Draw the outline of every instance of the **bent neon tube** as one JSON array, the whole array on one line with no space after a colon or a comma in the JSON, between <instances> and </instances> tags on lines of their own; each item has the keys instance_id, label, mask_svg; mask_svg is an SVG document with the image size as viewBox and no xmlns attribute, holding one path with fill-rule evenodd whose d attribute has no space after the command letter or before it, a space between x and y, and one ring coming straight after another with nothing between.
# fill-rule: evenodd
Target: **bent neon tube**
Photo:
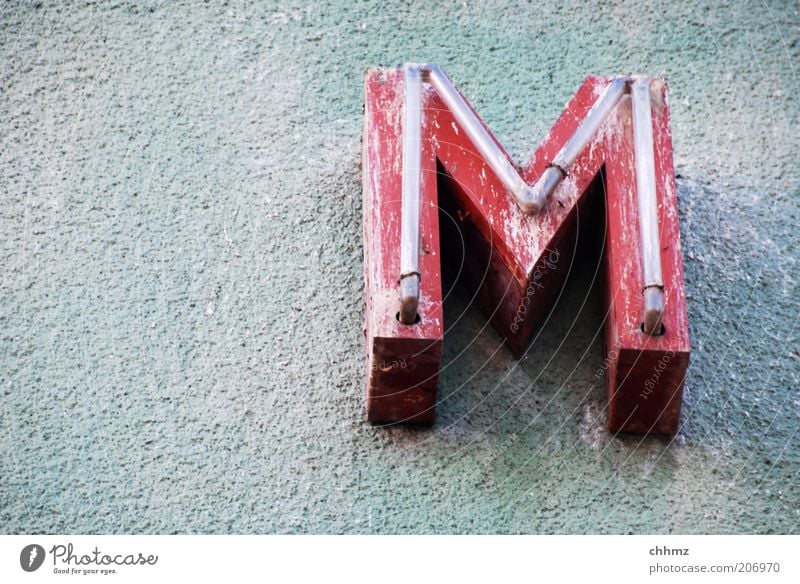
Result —
<instances>
[{"instance_id":1,"label":"bent neon tube","mask_svg":"<svg viewBox=\"0 0 800 584\"><path fill-rule=\"evenodd\" d=\"M573 134L538 180L532 185L527 184L515 166L495 141L441 68L434 64L407 64L403 66L405 93L403 119L403 151L400 301L399 321L408 326L416 322L419 302L419 230L421 126L421 110L422 106L421 83L424 79L432 86L480 154L523 211L528 214L536 214L543 208L547 200L567 174L569 170L626 91L627 79L619 76L610 82Z\"/></svg>"}]
</instances>

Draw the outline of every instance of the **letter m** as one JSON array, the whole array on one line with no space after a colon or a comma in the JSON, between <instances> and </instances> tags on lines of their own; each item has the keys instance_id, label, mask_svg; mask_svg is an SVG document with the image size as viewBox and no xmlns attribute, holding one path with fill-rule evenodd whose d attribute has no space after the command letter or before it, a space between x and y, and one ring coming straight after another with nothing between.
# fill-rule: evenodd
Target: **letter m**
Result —
<instances>
[{"instance_id":1,"label":"letter m","mask_svg":"<svg viewBox=\"0 0 800 584\"><path fill-rule=\"evenodd\" d=\"M430 424L434 421L444 333L441 273L442 261L450 264L473 294L480 308L516 357L527 353L546 367L552 356L529 349L529 343L552 313L581 247L578 239L595 242L603 302L602 320L595 328L603 338L607 361L608 426L611 431L673 433L678 429L682 391L690 350L666 82L661 79L589 77L583 82L527 165L518 168L449 79L436 66L417 66L416 72L405 69L369 69L365 76L365 111L363 141L363 197L365 294L365 329L367 345L367 418L373 422ZM640 396L663 355L674 354L646 401ZM658 294L657 329L648 322L648 293ZM409 367L384 371L373 363L405 359ZM637 110L635 88L647 108ZM657 281L650 275L657 265Z\"/></svg>"}]
</instances>

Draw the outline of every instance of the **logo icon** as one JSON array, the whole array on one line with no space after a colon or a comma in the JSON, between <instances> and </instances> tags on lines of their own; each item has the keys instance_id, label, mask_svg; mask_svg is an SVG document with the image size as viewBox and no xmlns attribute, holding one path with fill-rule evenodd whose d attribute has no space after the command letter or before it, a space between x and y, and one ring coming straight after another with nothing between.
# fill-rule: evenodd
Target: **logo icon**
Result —
<instances>
[{"instance_id":1,"label":"logo icon","mask_svg":"<svg viewBox=\"0 0 800 584\"><path fill-rule=\"evenodd\" d=\"M23 548L20 554L20 564L23 570L27 572L32 572L40 568L44 561L45 557L45 551L43 547L37 544L30 544Z\"/></svg>"}]
</instances>

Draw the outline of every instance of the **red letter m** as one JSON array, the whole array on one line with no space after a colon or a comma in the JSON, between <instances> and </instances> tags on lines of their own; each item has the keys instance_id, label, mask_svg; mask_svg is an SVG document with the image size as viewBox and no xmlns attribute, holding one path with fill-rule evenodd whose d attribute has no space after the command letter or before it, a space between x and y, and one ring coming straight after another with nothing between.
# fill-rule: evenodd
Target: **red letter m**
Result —
<instances>
[{"instance_id":1,"label":"red letter m","mask_svg":"<svg viewBox=\"0 0 800 584\"><path fill-rule=\"evenodd\" d=\"M365 325L367 341L367 416L373 422L433 423L443 338L441 267L442 250L463 254L462 278L475 289L481 309L518 357L551 308L567 276L580 226L604 224L603 273L605 364L609 405L608 426L611 431L674 433L678 426L684 376L689 362L689 341L666 84L662 79L587 77L527 166L518 169L443 72L434 65L408 65L401 69L371 69L366 72L363 160L365 287Z\"/></svg>"}]
</instances>

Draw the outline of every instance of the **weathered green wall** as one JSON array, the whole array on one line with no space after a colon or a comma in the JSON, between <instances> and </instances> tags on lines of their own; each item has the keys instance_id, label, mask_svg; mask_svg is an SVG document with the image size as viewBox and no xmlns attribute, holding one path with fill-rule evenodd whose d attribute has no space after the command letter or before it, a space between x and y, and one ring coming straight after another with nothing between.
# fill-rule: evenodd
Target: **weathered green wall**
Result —
<instances>
[{"instance_id":1,"label":"weathered green wall","mask_svg":"<svg viewBox=\"0 0 800 584\"><path fill-rule=\"evenodd\" d=\"M2 3L0 18L0 532L799 532L800 333L798 329L799 119L800 18L796 2L734 3L727 7L633 0L590 7L575 3L460 2L438 9L430 2L330 2L206 6L193 2ZM438 423L432 430L376 429L363 422L363 356L359 142L363 70L370 65L396 65L407 60L440 62L518 161L527 158L587 74L638 72L669 77L693 349L681 433L673 444L654 438L611 439L605 432L598 305L591 266L578 263L556 313L523 360L516 362L461 291L448 297L446 351Z\"/></svg>"}]
</instances>

